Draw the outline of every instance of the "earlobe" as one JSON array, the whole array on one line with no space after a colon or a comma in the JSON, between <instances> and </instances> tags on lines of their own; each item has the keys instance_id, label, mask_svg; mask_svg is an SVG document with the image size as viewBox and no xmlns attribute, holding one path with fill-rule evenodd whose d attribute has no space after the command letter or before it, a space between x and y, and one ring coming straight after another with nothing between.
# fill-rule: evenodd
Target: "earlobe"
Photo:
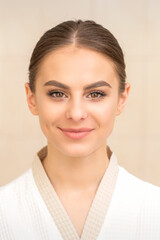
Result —
<instances>
[{"instance_id":1,"label":"earlobe","mask_svg":"<svg viewBox=\"0 0 160 240\"><path fill-rule=\"evenodd\" d=\"M36 102L35 95L31 90L29 84L30 83L25 83L25 88L27 100L28 106L30 110L33 115L38 115L37 105Z\"/></svg>"},{"instance_id":2,"label":"earlobe","mask_svg":"<svg viewBox=\"0 0 160 240\"><path fill-rule=\"evenodd\" d=\"M121 96L120 94L117 110L116 116L117 114L117 116L121 114L126 104L128 97L130 89L130 84L128 83L125 84L125 89L123 93L121 93Z\"/></svg>"}]
</instances>

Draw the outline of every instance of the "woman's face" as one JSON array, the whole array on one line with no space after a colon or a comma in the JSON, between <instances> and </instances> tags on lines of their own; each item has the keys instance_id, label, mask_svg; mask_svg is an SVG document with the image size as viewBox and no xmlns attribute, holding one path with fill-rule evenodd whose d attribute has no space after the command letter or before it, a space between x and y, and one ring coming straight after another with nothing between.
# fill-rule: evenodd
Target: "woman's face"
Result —
<instances>
[{"instance_id":1,"label":"woman's face","mask_svg":"<svg viewBox=\"0 0 160 240\"><path fill-rule=\"evenodd\" d=\"M112 131L114 125L115 117L120 114L125 104L129 89L129 87L126 83L126 89L123 94L119 94L119 80L112 62L107 58L101 54L89 49L81 48L77 48L73 46L69 46L54 51L52 52L44 58L40 66L39 71L36 77L35 93L31 92L27 83L26 84L27 101L30 109L33 114L39 116L40 124L43 132L52 148L65 155L72 157L77 157L86 156L94 152L106 144L106 140Z\"/></svg>"}]
</instances>

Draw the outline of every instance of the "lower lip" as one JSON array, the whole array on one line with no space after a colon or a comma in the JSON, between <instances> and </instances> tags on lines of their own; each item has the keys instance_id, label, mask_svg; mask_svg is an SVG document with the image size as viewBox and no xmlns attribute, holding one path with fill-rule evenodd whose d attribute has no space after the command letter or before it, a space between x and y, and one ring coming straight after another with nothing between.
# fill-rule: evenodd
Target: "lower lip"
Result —
<instances>
[{"instance_id":1,"label":"lower lip","mask_svg":"<svg viewBox=\"0 0 160 240\"><path fill-rule=\"evenodd\" d=\"M61 130L64 134L65 135L70 138L75 139L80 139L88 135L93 131L91 130L92 131L82 132L68 132Z\"/></svg>"}]
</instances>

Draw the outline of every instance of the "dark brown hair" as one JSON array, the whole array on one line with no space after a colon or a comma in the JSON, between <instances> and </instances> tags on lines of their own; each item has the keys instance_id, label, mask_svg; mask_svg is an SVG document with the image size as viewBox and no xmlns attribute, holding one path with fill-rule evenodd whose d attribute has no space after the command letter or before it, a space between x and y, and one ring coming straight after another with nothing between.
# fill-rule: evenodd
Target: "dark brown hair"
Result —
<instances>
[{"instance_id":1,"label":"dark brown hair","mask_svg":"<svg viewBox=\"0 0 160 240\"><path fill-rule=\"evenodd\" d=\"M29 69L29 83L31 91L35 93L35 83L36 75L40 66L40 64L44 57L49 53L59 48L69 45L73 44L77 47L83 47L94 50L105 55L105 56L109 57L114 64L115 68L120 80L119 88L122 93L125 88L125 77L126 79L124 56L121 47L116 39L109 30L91 20L81 21L83 20L71 20L67 21L61 23L44 33L44 34L37 43L33 51L30 62Z\"/></svg>"}]
</instances>

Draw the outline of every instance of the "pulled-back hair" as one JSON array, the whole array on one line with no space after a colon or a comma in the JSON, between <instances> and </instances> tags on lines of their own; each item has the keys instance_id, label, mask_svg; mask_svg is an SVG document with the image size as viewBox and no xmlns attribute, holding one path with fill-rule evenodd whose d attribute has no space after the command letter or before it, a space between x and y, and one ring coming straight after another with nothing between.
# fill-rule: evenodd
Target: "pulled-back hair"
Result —
<instances>
[{"instance_id":1,"label":"pulled-back hair","mask_svg":"<svg viewBox=\"0 0 160 240\"><path fill-rule=\"evenodd\" d=\"M84 47L101 53L110 59L114 63L115 69L119 77L120 82L119 87L120 92L123 92L125 88L125 81L126 77L125 66L124 58L122 50L118 42L111 32L99 24L91 20L82 21L82 20L72 20L63 22L52 28L46 32L44 34L37 43L34 49L30 60L29 71L29 83L31 91L35 93L35 83L36 75L39 69L41 62L46 55L55 50L69 45L73 45L76 47Z\"/></svg>"}]
</instances>

